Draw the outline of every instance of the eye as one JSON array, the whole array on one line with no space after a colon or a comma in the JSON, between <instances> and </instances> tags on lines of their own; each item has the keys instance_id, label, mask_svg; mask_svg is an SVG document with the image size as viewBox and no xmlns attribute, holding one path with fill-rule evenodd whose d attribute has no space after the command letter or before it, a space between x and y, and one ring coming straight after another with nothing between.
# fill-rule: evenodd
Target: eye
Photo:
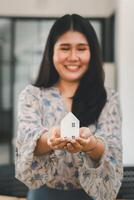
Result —
<instances>
[{"instance_id":1,"label":"eye","mask_svg":"<svg viewBox=\"0 0 134 200\"><path fill-rule=\"evenodd\" d=\"M85 45L81 44L83 45L78 45L77 48L78 51L85 51L89 50L89 49L88 45Z\"/></svg>"},{"instance_id":2,"label":"eye","mask_svg":"<svg viewBox=\"0 0 134 200\"><path fill-rule=\"evenodd\" d=\"M59 49L62 51L67 51L71 48L70 47L69 45L63 45L59 46Z\"/></svg>"},{"instance_id":3,"label":"eye","mask_svg":"<svg viewBox=\"0 0 134 200\"><path fill-rule=\"evenodd\" d=\"M60 49L60 50L67 51L70 49L67 47L63 47L61 48Z\"/></svg>"},{"instance_id":4,"label":"eye","mask_svg":"<svg viewBox=\"0 0 134 200\"><path fill-rule=\"evenodd\" d=\"M79 48L78 51L85 51L87 49L85 48Z\"/></svg>"}]
</instances>

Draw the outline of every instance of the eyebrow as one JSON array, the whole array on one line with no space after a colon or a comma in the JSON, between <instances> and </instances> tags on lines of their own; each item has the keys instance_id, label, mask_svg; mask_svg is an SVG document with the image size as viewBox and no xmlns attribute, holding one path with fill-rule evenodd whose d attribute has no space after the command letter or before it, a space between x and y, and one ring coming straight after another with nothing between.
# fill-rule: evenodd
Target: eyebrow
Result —
<instances>
[{"instance_id":1,"label":"eyebrow","mask_svg":"<svg viewBox=\"0 0 134 200\"><path fill-rule=\"evenodd\" d=\"M81 46L89 46L89 44L87 43L79 43L76 45ZM61 43L60 46L70 46L72 44L68 43Z\"/></svg>"}]
</instances>

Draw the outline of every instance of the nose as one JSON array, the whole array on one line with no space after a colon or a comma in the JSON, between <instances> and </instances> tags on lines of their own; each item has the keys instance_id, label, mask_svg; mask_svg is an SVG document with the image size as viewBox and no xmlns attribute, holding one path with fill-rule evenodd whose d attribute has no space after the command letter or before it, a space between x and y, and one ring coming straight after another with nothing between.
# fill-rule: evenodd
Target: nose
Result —
<instances>
[{"instance_id":1,"label":"nose","mask_svg":"<svg viewBox=\"0 0 134 200\"><path fill-rule=\"evenodd\" d=\"M71 61L75 61L79 60L79 58L75 49L71 49L73 50L70 50L68 57L68 60Z\"/></svg>"}]
</instances>

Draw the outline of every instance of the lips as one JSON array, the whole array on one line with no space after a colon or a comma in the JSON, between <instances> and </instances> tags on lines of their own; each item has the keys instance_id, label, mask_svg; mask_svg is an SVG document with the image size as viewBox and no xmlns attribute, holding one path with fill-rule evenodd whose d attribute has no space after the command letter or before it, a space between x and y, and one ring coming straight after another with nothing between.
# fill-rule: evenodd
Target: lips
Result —
<instances>
[{"instance_id":1,"label":"lips","mask_svg":"<svg viewBox=\"0 0 134 200\"><path fill-rule=\"evenodd\" d=\"M81 66L71 65L66 65L65 68L72 72L73 72L77 71L80 67Z\"/></svg>"}]
</instances>

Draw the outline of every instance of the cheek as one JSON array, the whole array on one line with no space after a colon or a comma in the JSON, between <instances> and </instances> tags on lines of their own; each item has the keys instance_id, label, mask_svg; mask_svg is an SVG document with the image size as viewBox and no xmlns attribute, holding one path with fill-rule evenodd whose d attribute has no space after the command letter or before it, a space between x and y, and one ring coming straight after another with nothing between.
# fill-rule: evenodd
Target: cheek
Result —
<instances>
[{"instance_id":1,"label":"cheek","mask_svg":"<svg viewBox=\"0 0 134 200\"><path fill-rule=\"evenodd\" d=\"M54 53L53 59L54 65L56 65L63 62L65 60L65 56L63 54L59 53Z\"/></svg>"},{"instance_id":2,"label":"cheek","mask_svg":"<svg viewBox=\"0 0 134 200\"><path fill-rule=\"evenodd\" d=\"M84 55L82 61L83 59L83 64L88 64L90 61L90 53L88 53Z\"/></svg>"}]
</instances>

